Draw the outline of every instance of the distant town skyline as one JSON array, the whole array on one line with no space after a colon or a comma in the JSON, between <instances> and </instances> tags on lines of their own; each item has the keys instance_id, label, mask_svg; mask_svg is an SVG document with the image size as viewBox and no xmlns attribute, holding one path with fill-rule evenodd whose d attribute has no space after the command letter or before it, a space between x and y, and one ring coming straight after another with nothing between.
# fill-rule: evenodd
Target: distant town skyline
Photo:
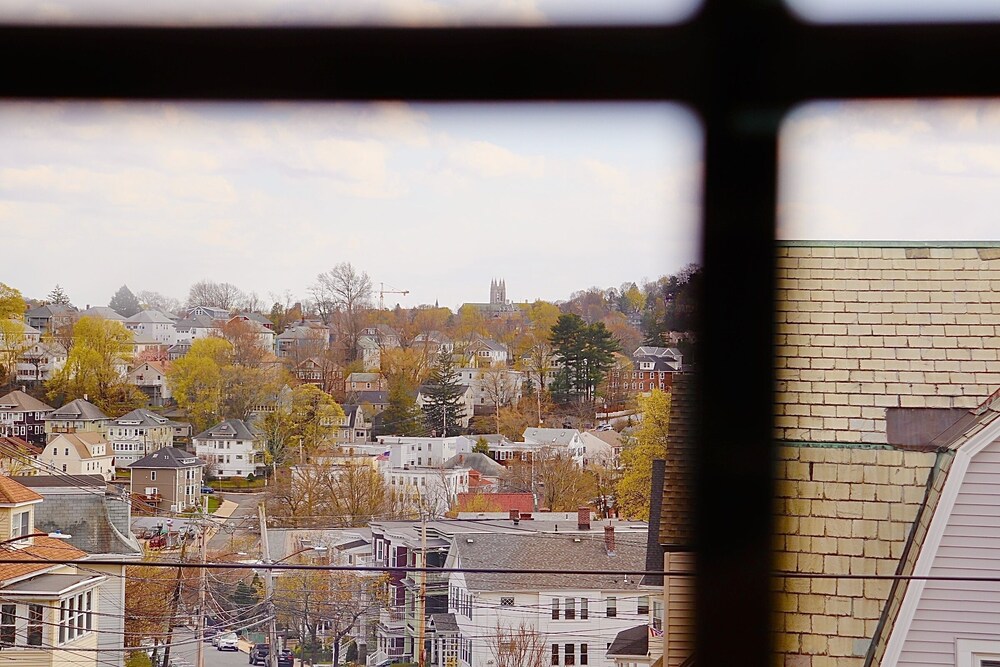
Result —
<instances>
[{"instance_id":1,"label":"distant town skyline","mask_svg":"<svg viewBox=\"0 0 1000 667\"><path fill-rule=\"evenodd\" d=\"M0 105L0 216L6 256L33 259L8 266L0 280L41 299L59 282L76 305L104 305L123 283L135 292L152 289L183 301L190 285L202 279L232 283L269 304L289 291L294 301L304 299L317 275L344 261L369 274L374 284L411 292L385 299L406 307L437 302L453 309L465 301L488 301L490 279L504 277L511 301L567 300L574 291L658 278L697 260L700 183L700 131L692 116L674 105L534 104L530 105L287 104L11 103Z\"/></svg>"}]
</instances>

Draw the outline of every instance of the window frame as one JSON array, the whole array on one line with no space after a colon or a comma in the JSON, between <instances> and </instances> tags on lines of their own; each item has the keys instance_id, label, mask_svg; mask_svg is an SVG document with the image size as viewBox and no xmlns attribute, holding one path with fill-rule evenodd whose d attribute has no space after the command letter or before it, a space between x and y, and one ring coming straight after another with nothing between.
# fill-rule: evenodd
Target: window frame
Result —
<instances>
[{"instance_id":1,"label":"window frame","mask_svg":"<svg viewBox=\"0 0 1000 667\"><path fill-rule=\"evenodd\" d=\"M179 99L195 100L626 101L673 100L689 105L702 120L705 132L702 225L704 283L701 295L699 394L703 405L726 405L726 419L711 419L694 405L695 492L692 509L699 567L695 598L698 665L763 664L769 660L772 522L774 245L778 133L784 112L809 99L1000 96L1000 81L968 62L994 62L1000 54L1000 25L992 23L821 25L803 23L771 0L706 0L686 23L666 26L586 26L416 29L372 27L232 28L45 26L0 25L0 58L24 64L0 74L0 98L37 100L113 98L120 100ZM732 368L741 368L742 400L731 402ZM739 422L742 438L733 439L727 429ZM736 319L741 327L723 326Z\"/></svg>"}]
</instances>

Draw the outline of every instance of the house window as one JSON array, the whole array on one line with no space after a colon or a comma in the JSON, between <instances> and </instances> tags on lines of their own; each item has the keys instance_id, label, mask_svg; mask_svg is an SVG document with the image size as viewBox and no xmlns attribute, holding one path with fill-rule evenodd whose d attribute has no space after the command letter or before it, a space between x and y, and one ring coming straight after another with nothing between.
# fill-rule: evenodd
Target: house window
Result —
<instances>
[{"instance_id":1,"label":"house window","mask_svg":"<svg viewBox=\"0 0 1000 667\"><path fill-rule=\"evenodd\" d=\"M13 646L15 642L16 630L16 605L10 604L0 605L0 645L5 646Z\"/></svg>"},{"instance_id":2,"label":"house window","mask_svg":"<svg viewBox=\"0 0 1000 667\"><path fill-rule=\"evenodd\" d=\"M571 620L575 619L575 598L569 597L565 599L565 609L564 616L566 620Z\"/></svg>"},{"instance_id":3,"label":"house window","mask_svg":"<svg viewBox=\"0 0 1000 667\"><path fill-rule=\"evenodd\" d=\"M581 598L580 603L580 618L583 620L587 620L589 616L588 602L588 598Z\"/></svg>"},{"instance_id":4,"label":"house window","mask_svg":"<svg viewBox=\"0 0 1000 667\"><path fill-rule=\"evenodd\" d=\"M613 618L617 616L617 602L615 596L610 596L607 598L606 615L609 618Z\"/></svg>"},{"instance_id":5,"label":"house window","mask_svg":"<svg viewBox=\"0 0 1000 667\"><path fill-rule=\"evenodd\" d=\"M580 656L579 665L588 665L588 644L584 643L580 645Z\"/></svg>"},{"instance_id":6,"label":"house window","mask_svg":"<svg viewBox=\"0 0 1000 667\"><path fill-rule=\"evenodd\" d=\"M551 617L554 621L559 619L559 598L552 598L552 606Z\"/></svg>"},{"instance_id":7,"label":"house window","mask_svg":"<svg viewBox=\"0 0 1000 667\"><path fill-rule=\"evenodd\" d=\"M514 606L514 597L500 597L500 606Z\"/></svg>"},{"instance_id":8,"label":"house window","mask_svg":"<svg viewBox=\"0 0 1000 667\"><path fill-rule=\"evenodd\" d=\"M15 538L27 535L31 533L30 524L30 517L28 511L23 511L14 514L12 520L11 538Z\"/></svg>"},{"instance_id":9,"label":"house window","mask_svg":"<svg viewBox=\"0 0 1000 667\"><path fill-rule=\"evenodd\" d=\"M26 635L26 643L30 646L41 646L43 637L43 606L39 604L28 604L28 608Z\"/></svg>"},{"instance_id":10,"label":"house window","mask_svg":"<svg viewBox=\"0 0 1000 667\"><path fill-rule=\"evenodd\" d=\"M576 665L575 656L575 648L574 644L565 644L565 648L564 665Z\"/></svg>"},{"instance_id":11,"label":"house window","mask_svg":"<svg viewBox=\"0 0 1000 667\"><path fill-rule=\"evenodd\" d=\"M638 598L637 609L637 614L641 615L645 615L649 613L649 596L641 596Z\"/></svg>"},{"instance_id":12,"label":"house window","mask_svg":"<svg viewBox=\"0 0 1000 667\"><path fill-rule=\"evenodd\" d=\"M551 660L551 665L559 665L559 644L552 644L551 649L552 649Z\"/></svg>"},{"instance_id":13,"label":"house window","mask_svg":"<svg viewBox=\"0 0 1000 667\"><path fill-rule=\"evenodd\" d=\"M156 471L151 471L150 474L150 481L156 481Z\"/></svg>"}]
</instances>

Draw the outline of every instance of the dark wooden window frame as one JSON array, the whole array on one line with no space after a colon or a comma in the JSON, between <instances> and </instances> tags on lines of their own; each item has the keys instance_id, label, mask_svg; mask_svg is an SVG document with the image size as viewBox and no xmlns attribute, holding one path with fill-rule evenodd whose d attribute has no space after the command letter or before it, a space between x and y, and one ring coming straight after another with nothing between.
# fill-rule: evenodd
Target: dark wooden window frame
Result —
<instances>
[{"instance_id":1,"label":"dark wooden window frame","mask_svg":"<svg viewBox=\"0 0 1000 667\"><path fill-rule=\"evenodd\" d=\"M795 104L814 99L986 96L1000 95L1000 80L989 71L1000 52L1000 26L992 24L856 25L809 25L797 21L775 0L707 0L697 17L678 26L627 26L443 29L353 28L133 28L0 26L0 99L399 100L436 102L545 101L678 101L698 114L705 131L702 246L705 271L699 376L698 458L696 462L697 650L699 665L768 664L772 464L772 375L775 193L777 169L776 137L783 117Z\"/></svg>"}]
</instances>

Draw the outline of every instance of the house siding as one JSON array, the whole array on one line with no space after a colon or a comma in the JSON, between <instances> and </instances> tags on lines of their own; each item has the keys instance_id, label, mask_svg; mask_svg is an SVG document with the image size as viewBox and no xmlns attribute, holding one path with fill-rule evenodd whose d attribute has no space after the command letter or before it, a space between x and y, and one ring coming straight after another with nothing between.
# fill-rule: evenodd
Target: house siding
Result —
<instances>
[{"instance_id":1,"label":"house siding","mask_svg":"<svg viewBox=\"0 0 1000 667\"><path fill-rule=\"evenodd\" d=\"M961 582L928 580L925 585L902 649L897 665L954 665L956 658L956 639L995 639L1000 631L1000 582ZM1000 477L1000 441L994 441L975 456L970 462L930 569L930 576L1000 577L1000 487L990 481Z\"/></svg>"},{"instance_id":2,"label":"house siding","mask_svg":"<svg viewBox=\"0 0 1000 667\"><path fill-rule=\"evenodd\" d=\"M666 612L663 654L665 667L678 667L694 653L694 577L689 575L694 569L694 555L690 553L668 553L664 555L664 571L668 574L665 578L664 594L666 598L664 604ZM682 573L683 576L670 576L670 573Z\"/></svg>"}]
</instances>

